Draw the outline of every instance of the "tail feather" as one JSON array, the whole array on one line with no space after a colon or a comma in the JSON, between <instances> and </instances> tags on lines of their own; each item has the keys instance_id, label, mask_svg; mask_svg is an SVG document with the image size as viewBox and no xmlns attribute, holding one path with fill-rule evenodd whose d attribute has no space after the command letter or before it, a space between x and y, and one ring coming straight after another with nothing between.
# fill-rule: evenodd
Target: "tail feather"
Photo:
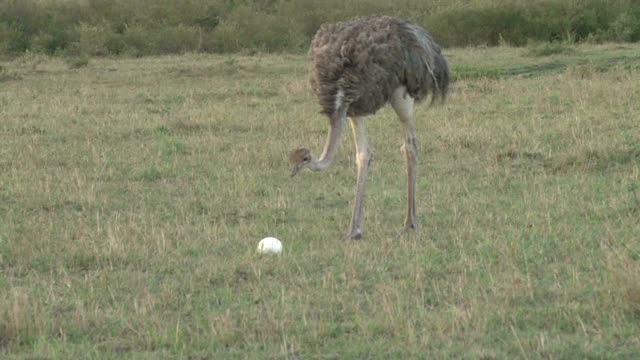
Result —
<instances>
[{"instance_id":1,"label":"tail feather","mask_svg":"<svg viewBox=\"0 0 640 360\"><path fill-rule=\"evenodd\" d=\"M414 41L407 41L410 45L407 50L407 56L406 63L408 68L406 72L407 76L406 82L410 93L416 98L421 99L431 94L433 100L439 98L444 101L448 92L450 81L450 76L449 67L446 59L443 55L439 46L435 43L430 34L420 27L412 24L407 24L409 33L414 39Z\"/></svg>"}]
</instances>

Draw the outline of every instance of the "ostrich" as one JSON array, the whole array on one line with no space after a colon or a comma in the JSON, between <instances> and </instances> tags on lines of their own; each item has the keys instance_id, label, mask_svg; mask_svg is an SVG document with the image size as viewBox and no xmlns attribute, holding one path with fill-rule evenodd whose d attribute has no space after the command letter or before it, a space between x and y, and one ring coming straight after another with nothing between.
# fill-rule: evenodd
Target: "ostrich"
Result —
<instances>
[{"instance_id":1,"label":"ostrich","mask_svg":"<svg viewBox=\"0 0 640 360\"><path fill-rule=\"evenodd\" d=\"M373 114L388 103L392 106L404 128L404 143L400 149L406 160L407 186L407 208L403 231L416 230L415 196L417 147L414 125L414 105L428 97L444 99L447 94L450 77L448 63L429 33L419 26L395 18L384 16L373 16L337 24L323 25L312 40L310 51L312 68L311 85L319 100L322 110L329 120L328 136L322 153L318 159L307 148L300 148L293 151L289 159L292 169L291 176L295 176L304 167L316 172L327 169L331 164L337 151L343 125L349 116L355 143L357 171L355 198L348 239L360 239L363 234L363 225L365 185L369 163L371 158L365 125L365 116Z\"/></svg>"}]
</instances>

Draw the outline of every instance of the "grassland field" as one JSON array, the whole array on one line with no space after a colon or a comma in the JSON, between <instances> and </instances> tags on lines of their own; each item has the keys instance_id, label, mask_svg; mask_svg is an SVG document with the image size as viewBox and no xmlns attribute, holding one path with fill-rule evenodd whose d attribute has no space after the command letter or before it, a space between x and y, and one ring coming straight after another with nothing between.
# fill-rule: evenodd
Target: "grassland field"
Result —
<instances>
[{"instance_id":1,"label":"grassland field","mask_svg":"<svg viewBox=\"0 0 640 360\"><path fill-rule=\"evenodd\" d=\"M345 242L355 182L354 144L347 130L337 158L329 171L289 177L288 152L302 144L320 152L328 126L307 83L308 61L303 55L188 55L129 59L95 58L81 65L33 54L0 63L0 359L357 359L419 358L520 359L633 359L640 354L640 46L608 44L446 49L455 79L450 99L442 106L421 106L417 111L419 233L399 238L405 207L405 180L401 128L391 108L384 109L367 121L374 158L368 181L364 240ZM284 244L283 256L258 256L255 245L264 236L277 236Z\"/></svg>"}]
</instances>

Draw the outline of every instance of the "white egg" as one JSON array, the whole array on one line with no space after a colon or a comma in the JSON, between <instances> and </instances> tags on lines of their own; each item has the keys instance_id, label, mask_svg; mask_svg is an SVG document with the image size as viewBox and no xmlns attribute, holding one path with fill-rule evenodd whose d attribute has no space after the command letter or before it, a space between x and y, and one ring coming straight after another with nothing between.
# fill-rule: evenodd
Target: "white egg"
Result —
<instances>
[{"instance_id":1,"label":"white egg","mask_svg":"<svg viewBox=\"0 0 640 360\"><path fill-rule=\"evenodd\" d=\"M257 249L258 252L262 254L275 254L279 255L282 251L282 243L277 239L273 237L266 237L259 242Z\"/></svg>"}]
</instances>

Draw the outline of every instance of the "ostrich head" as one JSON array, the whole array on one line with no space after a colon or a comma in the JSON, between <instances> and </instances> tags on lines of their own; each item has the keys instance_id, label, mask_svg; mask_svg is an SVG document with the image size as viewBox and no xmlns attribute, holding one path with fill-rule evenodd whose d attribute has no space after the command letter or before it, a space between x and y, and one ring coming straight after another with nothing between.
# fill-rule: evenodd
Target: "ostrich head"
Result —
<instances>
[{"instance_id":1,"label":"ostrich head","mask_svg":"<svg viewBox=\"0 0 640 360\"><path fill-rule=\"evenodd\" d=\"M291 152L289 159L290 164L292 168L291 176L295 176L298 172L300 170L305 167L313 171L322 171L327 169L333 161L337 150L342 127L346 117L346 110L338 114L336 119L331 119L326 142L323 151L317 159L308 148L299 148Z\"/></svg>"},{"instance_id":2,"label":"ostrich head","mask_svg":"<svg viewBox=\"0 0 640 360\"><path fill-rule=\"evenodd\" d=\"M292 167L291 177L295 176L298 172L298 171L304 167L313 167L309 166L314 162L314 158L309 149L304 148L300 148L295 150L290 154L289 159L290 164Z\"/></svg>"}]
</instances>

